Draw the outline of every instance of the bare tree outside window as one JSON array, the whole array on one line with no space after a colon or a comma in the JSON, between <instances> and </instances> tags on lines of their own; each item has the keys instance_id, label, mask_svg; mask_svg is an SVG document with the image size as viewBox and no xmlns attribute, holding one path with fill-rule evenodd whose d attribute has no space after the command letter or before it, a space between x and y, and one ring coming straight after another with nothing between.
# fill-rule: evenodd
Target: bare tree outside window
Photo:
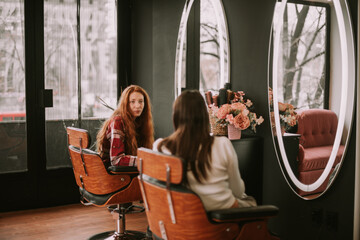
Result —
<instances>
[{"instance_id":1,"label":"bare tree outside window","mask_svg":"<svg viewBox=\"0 0 360 240\"><path fill-rule=\"evenodd\" d=\"M325 87L327 75L326 63L327 59L327 20L328 9L323 6L319 6L295 3L287 3L284 15L284 22L282 32L282 58L280 61L279 75L284 77L278 81L279 101L292 104L298 109L317 108L324 108L325 100Z\"/></svg>"},{"instance_id":2,"label":"bare tree outside window","mask_svg":"<svg viewBox=\"0 0 360 240\"><path fill-rule=\"evenodd\" d=\"M71 166L71 162L66 157L66 146L58 148L66 143L66 139L58 136L66 136L66 126L74 126L78 124L89 131L94 137L104 119L111 115L112 111L101 103L101 99L111 106L116 108L117 98L117 32L116 27L117 21L115 0L81 0L79 5L79 1L75 0L48 0L44 5L44 51L45 89L53 89L53 107L46 109L46 150L47 168L52 169ZM91 145L94 146L95 140Z\"/></svg>"},{"instance_id":3,"label":"bare tree outside window","mask_svg":"<svg viewBox=\"0 0 360 240\"><path fill-rule=\"evenodd\" d=\"M24 41L24 23L23 4L17 1L7 1L1 0L0 3L0 113L4 115L11 113L23 113L25 118L25 74ZM3 121L7 121L7 118L0 120ZM11 116L8 120L14 120Z\"/></svg>"},{"instance_id":4,"label":"bare tree outside window","mask_svg":"<svg viewBox=\"0 0 360 240\"><path fill-rule=\"evenodd\" d=\"M200 91L203 92L210 90L216 91L224 86L225 82L228 82L228 61L229 56L228 51L228 43L225 16L220 1L202 0L200 3Z\"/></svg>"},{"instance_id":5,"label":"bare tree outside window","mask_svg":"<svg viewBox=\"0 0 360 240\"><path fill-rule=\"evenodd\" d=\"M44 20L45 60L45 84L47 89L53 89L53 97L54 107L47 109L47 120L64 119L76 119L78 116L78 104L79 96L78 81L81 81L81 108L82 118L107 118L112 111L102 105L99 99L100 98L115 108L117 101L117 68L116 64L117 52L115 1L111 0L103 1L94 1L82 0L80 11L80 23L77 23L77 0L71 0L59 3L57 0L49 0L45 5ZM80 24L80 46L78 45L77 24ZM79 47L82 52L78 56L78 51ZM77 64L80 57L81 67ZM78 74L79 69L81 72L81 80Z\"/></svg>"},{"instance_id":6,"label":"bare tree outside window","mask_svg":"<svg viewBox=\"0 0 360 240\"><path fill-rule=\"evenodd\" d=\"M25 77L24 18L24 5L23 1L7 0L0 0L0 144L0 174L27 170L27 143L26 120L25 97Z\"/></svg>"},{"instance_id":7,"label":"bare tree outside window","mask_svg":"<svg viewBox=\"0 0 360 240\"><path fill-rule=\"evenodd\" d=\"M176 52L175 69L175 95L178 96L183 89L198 88L200 92L204 93L209 90L215 92L222 88L225 84L229 82L229 57L230 59L228 32L224 9L221 0L205 0L197 1L195 9L192 4L196 1L187 0L183 11L179 28ZM194 28L196 32L187 33L189 15L196 19L194 24L191 19L190 30ZM200 65L195 64L194 70L190 66L192 59L196 59ZM199 54L188 56L189 63L186 55L199 50ZM199 15L191 15L192 8L199 12ZM187 73L192 74L192 71L196 72L195 76L191 75L190 79L186 77ZM198 44L199 40L199 45L194 45L194 41ZM187 86L186 84L192 85Z\"/></svg>"}]
</instances>

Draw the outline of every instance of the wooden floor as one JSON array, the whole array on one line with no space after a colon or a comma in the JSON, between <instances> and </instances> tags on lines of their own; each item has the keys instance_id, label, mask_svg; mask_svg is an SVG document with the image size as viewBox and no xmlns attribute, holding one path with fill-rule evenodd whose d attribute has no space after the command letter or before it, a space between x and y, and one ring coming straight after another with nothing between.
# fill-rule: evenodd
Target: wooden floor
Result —
<instances>
[{"instance_id":1,"label":"wooden floor","mask_svg":"<svg viewBox=\"0 0 360 240\"><path fill-rule=\"evenodd\" d=\"M105 207L86 206L78 204L49 208L38 209L14 212L0 213L0 240L17 240L21 239L34 240L83 240L87 239L93 235L106 231L115 230L115 221L110 213ZM126 229L145 232L147 227L147 222L145 212L140 213L126 214Z\"/></svg>"}]
</instances>

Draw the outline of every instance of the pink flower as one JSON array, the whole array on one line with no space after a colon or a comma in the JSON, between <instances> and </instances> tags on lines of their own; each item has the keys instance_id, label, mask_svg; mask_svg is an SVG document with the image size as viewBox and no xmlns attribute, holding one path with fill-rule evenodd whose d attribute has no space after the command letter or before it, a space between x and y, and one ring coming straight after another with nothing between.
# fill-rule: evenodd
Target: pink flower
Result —
<instances>
[{"instance_id":1,"label":"pink flower","mask_svg":"<svg viewBox=\"0 0 360 240\"><path fill-rule=\"evenodd\" d=\"M297 124L297 118L294 116L290 116L289 118L288 116L287 122L289 125L293 127L294 126Z\"/></svg>"},{"instance_id":2,"label":"pink flower","mask_svg":"<svg viewBox=\"0 0 360 240\"><path fill-rule=\"evenodd\" d=\"M261 124L265 121L261 116L258 118L255 112L251 112L250 108L253 106L253 102L249 99L245 99L245 94L242 90L237 92L231 92L231 99L230 103L224 104L220 107L218 107L213 104L209 105L209 111L210 119L215 119L215 122L211 124L220 124L221 126L225 126L229 124L233 124L238 129L244 130L250 127L252 131L256 133L256 126ZM287 105L285 107L286 111L290 109L286 109Z\"/></svg>"},{"instance_id":3,"label":"pink flower","mask_svg":"<svg viewBox=\"0 0 360 240\"><path fill-rule=\"evenodd\" d=\"M248 117L241 114L237 115L234 119L234 125L235 127L240 129L243 130L249 127L250 125L250 121Z\"/></svg>"},{"instance_id":4,"label":"pink flower","mask_svg":"<svg viewBox=\"0 0 360 240\"><path fill-rule=\"evenodd\" d=\"M242 110L241 114L244 116L248 116L250 113L250 111L246 108L243 110Z\"/></svg>"},{"instance_id":5,"label":"pink flower","mask_svg":"<svg viewBox=\"0 0 360 240\"><path fill-rule=\"evenodd\" d=\"M283 111L290 111L288 112L293 113L294 111L294 106L291 104L279 102L278 104L279 108L279 111L285 112Z\"/></svg>"},{"instance_id":6,"label":"pink flower","mask_svg":"<svg viewBox=\"0 0 360 240\"><path fill-rule=\"evenodd\" d=\"M226 114L226 121L230 123L230 124L234 124L234 116L232 114L228 114L227 116Z\"/></svg>"},{"instance_id":7,"label":"pink flower","mask_svg":"<svg viewBox=\"0 0 360 240\"><path fill-rule=\"evenodd\" d=\"M246 94L242 91L237 91L239 92L234 92L234 97L233 101L236 102L243 102L243 96Z\"/></svg>"},{"instance_id":8,"label":"pink flower","mask_svg":"<svg viewBox=\"0 0 360 240\"><path fill-rule=\"evenodd\" d=\"M235 102L237 103L232 103L231 105L231 109L237 110L241 110L241 111L246 109L246 107L243 103L239 102Z\"/></svg>"},{"instance_id":9,"label":"pink flower","mask_svg":"<svg viewBox=\"0 0 360 240\"><path fill-rule=\"evenodd\" d=\"M262 116L261 116L257 119L256 120L256 124L259 125L264 122L264 120Z\"/></svg>"},{"instance_id":10,"label":"pink flower","mask_svg":"<svg viewBox=\"0 0 360 240\"><path fill-rule=\"evenodd\" d=\"M248 107L250 107L254 104L250 101L252 100L247 99L247 102L244 104Z\"/></svg>"},{"instance_id":11,"label":"pink flower","mask_svg":"<svg viewBox=\"0 0 360 240\"><path fill-rule=\"evenodd\" d=\"M220 108L217 113L217 118L221 119L225 119L227 114L231 113L230 112L231 108L230 104L223 104Z\"/></svg>"},{"instance_id":12,"label":"pink flower","mask_svg":"<svg viewBox=\"0 0 360 240\"><path fill-rule=\"evenodd\" d=\"M278 103L279 111L283 111L281 112L286 111L287 107L287 105L281 102Z\"/></svg>"}]
</instances>

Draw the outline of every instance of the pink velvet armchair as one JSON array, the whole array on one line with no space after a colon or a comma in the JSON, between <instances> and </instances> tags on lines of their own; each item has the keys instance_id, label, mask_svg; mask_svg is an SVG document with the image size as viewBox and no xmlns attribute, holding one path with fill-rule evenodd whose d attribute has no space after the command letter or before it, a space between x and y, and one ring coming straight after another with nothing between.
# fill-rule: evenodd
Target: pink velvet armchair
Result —
<instances>
[{"instance_id":1,"label":"pink velvet armchair","mask_svg":"<svg viewBox=\"0 0 360 240\"><path fill-rule=\"evenodd\" d=\"M311 109L299 111L298 128L297 133L301 135L300 140L298 158L298 177L301 182L305 184L310 184L315 182L320 177L328 162L332 150L337 128L338 121L337 116L333 111L322 109ZM317 190L310 192L304 192L300 190L297 192L302 196L319 193L325 190L328 184L330 173L327 179ZM344 145L340 145L334 164L333 164L331 172L333 172L334 168L340 161L344 151Z\"/></svg>"}]
</instances>

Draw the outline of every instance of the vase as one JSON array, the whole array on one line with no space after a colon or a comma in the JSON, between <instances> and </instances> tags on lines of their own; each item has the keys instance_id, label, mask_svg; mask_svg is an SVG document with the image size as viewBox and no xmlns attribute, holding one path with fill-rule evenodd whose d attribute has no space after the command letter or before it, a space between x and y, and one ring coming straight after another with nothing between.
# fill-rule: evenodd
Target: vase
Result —
<instances>
[{"instance_id":1,"label":"vase","mask_svg":"<svg viewBox=\"0 0 360 240\"><path fill-rule=\"evenodd\" d=\"M229 124L228 127L228 138L231 140L236 140L241 138L241 130L237 128L232 124Z\"/></svg>"}]
</instances>

